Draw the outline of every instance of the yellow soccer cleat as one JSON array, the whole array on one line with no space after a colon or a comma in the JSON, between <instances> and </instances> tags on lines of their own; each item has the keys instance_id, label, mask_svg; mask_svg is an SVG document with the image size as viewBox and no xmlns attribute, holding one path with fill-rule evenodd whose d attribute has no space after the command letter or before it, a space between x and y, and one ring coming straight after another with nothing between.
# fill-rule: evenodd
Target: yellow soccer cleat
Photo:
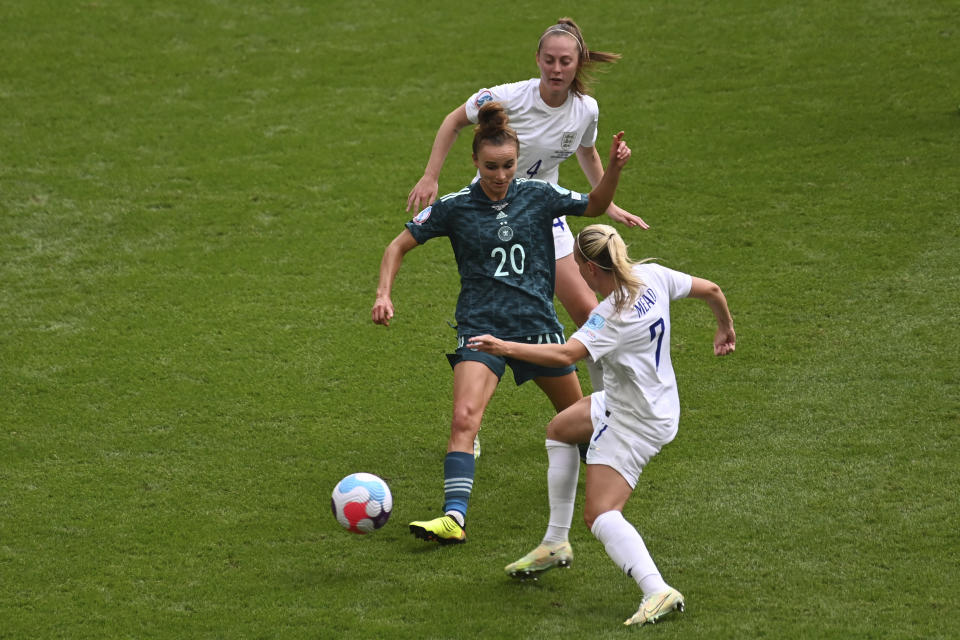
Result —
<instances>
[{"instance_id":1,"label":"yellow soccer cleat","mask_svg":"<svg viewBox=\"0 0 960 640\"><path fill-rule=\"evenodd\" d=\"M568 541L556 543L543 543L520 559L506 566L504 571L512 577L520 579L537 579L539 575L555 567L569 568L573 559L573 551Z\"/></svg>"},{"instance_id":2,"label":"yellow soccer cleat","mask_svg":"<svg viewBox=\"0 0 960 640\"><path fill-rule=\"evenodd\" d=\"M655 623L664 616L674 611L683 612L684 608L684 598L680 592L672 588L666 590L644 598L637 612L630 618L625 621L623 625L642 625L648 623Z\"/></svg>"},{"instance_id":3,"label":"yellow soccer cleat","mask_svg":"<svg viewBox=\"0 0 960 640\"><path fill-rule=\"evenodd\" d=\"M414 521L409 524L409 529L414 536L424 540L435 541L442 545L463 543L467 540L465 531L454 518L449 515L445 515L428 521Z\"/></svg>"}]
</instances>

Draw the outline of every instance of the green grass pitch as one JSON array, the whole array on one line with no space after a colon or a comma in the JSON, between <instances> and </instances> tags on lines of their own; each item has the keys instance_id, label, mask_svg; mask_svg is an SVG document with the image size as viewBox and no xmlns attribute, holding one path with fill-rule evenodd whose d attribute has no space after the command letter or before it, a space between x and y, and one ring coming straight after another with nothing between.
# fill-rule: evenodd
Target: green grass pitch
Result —
<instances>
[{"instance_id":1,"label":"green grass pitch","mask_svg":"<svg viewBox=\"0 0 960 640\"><path fill-rule=\"evenodd\" d=\"M432 4L423 2L38 0L0 3L0 638L616 638L955 638L960 636L960 391L960 236L960 6L939 0L783 1ZM450 249L439 241L409 255L396 284L394 326L374 328L369 318L382 250L409 216L403 210L442 117L479 87L533 76L536 38L563 14L577 19L591 48L623 53L623 59L597 76L602 156L612 133L623 128L634 151L616 200L653 227L625 232L633 253L714 280L726 290L740 339L735 356L711 356L712 316L696 301L675 304L673 352L683 407L679 437L648 466L625 513L641 532L666 578L687 596L688 612L654 628L623 629L641 597L575 517L575 566L532 583L512 583L501 570L539 540L546 522L544 427L552 411L538 390L505 380L486 414L466 546L439 549L411 538L405 523L438 513L450 406L449 350L457 279ZM329 493L342 475L375 472L391 484L396 508L386 528L364 538L343 532L329 513ZM453 149L441 179L441 193L460 188L473 174L465 135ZM560 171L563 184L583 190L586 181L573 160Z\"/></svg>"}]
</instances>

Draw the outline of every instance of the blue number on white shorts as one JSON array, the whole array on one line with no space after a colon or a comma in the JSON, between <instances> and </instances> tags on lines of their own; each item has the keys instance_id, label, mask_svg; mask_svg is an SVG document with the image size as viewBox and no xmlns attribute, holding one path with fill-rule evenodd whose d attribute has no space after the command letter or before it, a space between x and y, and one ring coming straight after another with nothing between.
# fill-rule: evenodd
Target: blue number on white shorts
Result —
<instances>
[{"instance_id":1,"label":"blue number on white shorts","mask_svg":"<svg viewBox=\"0 0 960 640\"><path fill-rule=\"evenodd\" d=\"M656 368L658 368L660 359L661 349L665 328L665 324L663 318L660 318L648 327L649 329L652 341L657 338L657 344L655 358ZM659 335L657 335L657 327L661 328L660 329Z\"/></svg>"},{"instance_id":2,"label":"blue number on white shorts","mask_svg":"<svg viewBox=\"0 0 960 640\"><path fill-rule=\"evenodd\" d=\"M553 227L560 228L558 229L563 230L566 228L563 219L559 218L555 218L553 223Z\"/></svg>"},{"instance_id":3,"label":"blue number on white shorts","mask_svg":"<svg viewBox=\"0 0 960 640\"><path fill-rule=\"evenodd\" d=\"M609 425L605 424L602 429L600 429L596 436L592 439L595 443L603 434L605 432Z\"/></svg>"}]
</instances>

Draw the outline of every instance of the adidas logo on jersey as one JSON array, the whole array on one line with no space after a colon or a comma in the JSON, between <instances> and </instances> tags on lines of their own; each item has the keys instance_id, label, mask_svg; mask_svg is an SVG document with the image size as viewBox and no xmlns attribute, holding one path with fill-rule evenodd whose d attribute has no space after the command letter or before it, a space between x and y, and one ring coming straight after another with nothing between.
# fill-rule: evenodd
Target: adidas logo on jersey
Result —
<instances>
[{"instance_id":1,"label":"adidas logo on jersey","mask_svg":"<svg viewBox=\"0 0 960 640\"><path fill-rule=\"evenodd\" d=\"M498 220L503 219L508 217L507 214L506 214L501 211L500 212L496 218Z\"/></svg>"}]
</instances>

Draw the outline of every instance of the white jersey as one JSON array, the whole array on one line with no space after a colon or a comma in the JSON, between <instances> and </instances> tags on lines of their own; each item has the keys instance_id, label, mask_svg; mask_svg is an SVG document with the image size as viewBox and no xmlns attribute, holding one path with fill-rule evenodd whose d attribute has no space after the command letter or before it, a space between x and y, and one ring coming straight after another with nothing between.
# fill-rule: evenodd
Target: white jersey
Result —
<instances>
[{"instance_id":1,"label":"white jersey","mask_svg":"<svg viewBox=\"0 0 960 640\"><path fill-rule=\"evenodd\" d=\"M599 114L599 108L595 99L589 96L569 94L564 104L558 107L551 107L544 102L539 93L540 78L533 79L481 89L467 100L465 106L468 119L474 123L478 122L478 109L486 102L497 101L503 104L509 118L509 124L516 132L520 142L517 177L534 178L557 184L559 176L558 168L560 163L575 152L580 146L595 147Z\"/></svg>"},{"instance_id":2,"label":"white jersey","mask_svg":"<svg viewBox=\"0 0 960 640\"><path fill-rule=\"evenodd\" d=\"M592 357L602 365L606 407L611 423L632 431L660 446L672 440L676 434L680 411L676 379L670 356L670 301L687 297L692 286L692 276L655 264L635 264L634 271L646 285L637 299L621 313L615 313L612 295L604 299L594 310L585 325L571 336L585 346Z\"/></svg>"}]
</instances>

